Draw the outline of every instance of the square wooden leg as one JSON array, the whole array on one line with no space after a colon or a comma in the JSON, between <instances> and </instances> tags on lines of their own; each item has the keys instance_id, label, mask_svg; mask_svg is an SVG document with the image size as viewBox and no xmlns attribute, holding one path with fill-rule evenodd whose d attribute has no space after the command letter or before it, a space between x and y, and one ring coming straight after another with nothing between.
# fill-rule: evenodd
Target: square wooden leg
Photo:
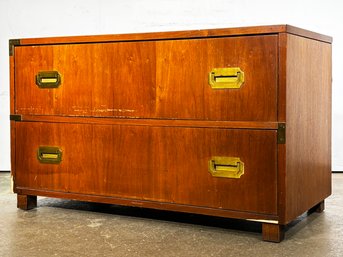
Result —
<instances>
[{"instance_id":1,"label":"square wooden leg","mask_svg":"<svg viewBox=\"0 0 343 257\"><path fill-rule=\"evenodd\" d=\"M37 207L37 196L25 195L23 195L17 194L17 208L19 208L23 210L29 210Z\"/></svg>"},{"instance_id":2,"label":"square wooden leg","mask_svg":"<svg viewBox=\"0 0 343 257\"><path fill-rule=\"evenodd\" d=\"M324 200L322 201L315 206L313 208L314 211L318 213L319 213L323 212L325 208L325 204Z\"/></svg>"},{"instance_id":3,"label":"square wooden leg","mask_svg":"<svg viewBox=\"0 0 343 257\"><path fill-rule=\"evenodd\" d=\"M262 233L263 239L264 241L275 242L281 242L284 238L284 227L283 225L275 224L263 223L262 226Z\"/></svg>"}]
</instances>

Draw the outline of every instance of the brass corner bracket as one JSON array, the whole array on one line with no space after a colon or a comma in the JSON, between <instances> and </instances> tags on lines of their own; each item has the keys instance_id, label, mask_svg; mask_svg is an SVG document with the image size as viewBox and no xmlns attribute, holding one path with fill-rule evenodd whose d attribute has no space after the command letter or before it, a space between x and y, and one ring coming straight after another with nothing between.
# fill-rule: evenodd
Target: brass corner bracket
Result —
<instances>
[{"instance_id":1,"label":"brass corner bracket","mask_svg":"<svg viewBox=\"0 0 343 257\"><path fill-rule=\"evenodd\" d=\"M10 39L9 42L9 56L13 56L14 52L14 46L16 46L20 45L20 39Z\"/></svg>"},{"instance_id":2,"label":"brass corner bracket","mask_svg":"<svg viewBox=\"0 0 343 257\"><path fill-rule=\"evenodd\" d=\"M277 143L280 144L285 144L286 142L286 124L284 123L280 123L278 124L277 137Z\"/></svg>"},{"instance_id":3,"label":"brass corner bracket","mask_svg":"<svg viewBox=\"0 0 343 257\"><path fill-rule=\"evenodd\" d=\"M22 115L15 114L11 114L10 116L10 120L13 121L22 121Z\"/></svg>"}]
</instances>

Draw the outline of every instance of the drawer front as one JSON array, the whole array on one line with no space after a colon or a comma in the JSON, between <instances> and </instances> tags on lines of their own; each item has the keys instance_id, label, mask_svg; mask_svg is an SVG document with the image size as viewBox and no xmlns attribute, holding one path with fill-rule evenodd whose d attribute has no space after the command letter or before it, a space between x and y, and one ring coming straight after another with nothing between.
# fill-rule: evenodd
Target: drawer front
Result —
<instances>
[{"instance_id":1,"label":"drawer front","mask_svg":"<svg viewBox=\"0 0 343 257\"><path fill-rule=\"evenodd\" d=\"M48 115L129 117L176 119L263 121L276 121L277 65L278 61L277 46L278 38L276 35L250 36L205 39L173 40L131 42L48 45L15 47L15 108L17 114ZM240 88L214 89L209 85L209 73L215 68L227 68L238 67L244 72L244 82ZM61 83L56 89L36 86L36 76L43 71L57 71L61 78Z\"/></svg>"},{"instance_id":2,"label":"drawer front","mask_svg":"<svg viewBox=\"0 0 343 257\"><path fill-rule=\"evenodd\" d=\"M189 205L270 214L276 214L277 210L276 131L272 130L213 129L193 128L109 125L18 122L16 129L16 168L15 183L18 188L25 188L118 197ZM238 178L217 177L209 172L214 157L235 157L240 159L240 168L244 163L244 174ZM52 155L57 154L42 147L58 147L61 152L61 161ZM50 163L38 159L52 159ZM215 166L216 171L224 167ZM225 174L232 177L232 172ZM42 151L37 155L39 147ZM215 165L220 165L219 160Z\"/></svg>"}]
</instances>

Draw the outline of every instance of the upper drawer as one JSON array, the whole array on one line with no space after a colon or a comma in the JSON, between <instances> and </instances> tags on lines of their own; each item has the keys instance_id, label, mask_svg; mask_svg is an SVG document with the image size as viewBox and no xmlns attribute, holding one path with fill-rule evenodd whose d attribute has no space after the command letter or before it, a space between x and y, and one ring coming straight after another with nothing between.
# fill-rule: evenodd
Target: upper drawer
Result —
<instances>
[{"instance_id":1,"label":"upper drawer","mask_svg":"<svg viewBox=\"0 0 343 257\"><path fill-rule=\"evenodd\" d=\"M21 46L15 48L15 109L17 114L46 115L101 116L153 118L178 119L260 121L275 121L277 113L277 87L278 39L276 35L254 36L200 39L105 43L71 44L31 46ZM244 72L244 83L240 88L222 89L213 89L209 83L209 74L213 68L238 67ZM36 85L36 75L42 71L57 71L61 77L61 85L57 88L41 88Z\"/></svg>"}]
</instances>

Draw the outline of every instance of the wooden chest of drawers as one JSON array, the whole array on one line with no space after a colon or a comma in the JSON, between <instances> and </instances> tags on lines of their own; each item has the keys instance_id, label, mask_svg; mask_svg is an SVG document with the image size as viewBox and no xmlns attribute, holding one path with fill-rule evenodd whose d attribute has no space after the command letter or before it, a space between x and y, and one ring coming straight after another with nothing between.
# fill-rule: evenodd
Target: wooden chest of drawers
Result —
<instances>
[{"instance_id":1,"label":"wooden chest of drawers","mask_svg":"<svg viewBox=\"0 0 343 257\"><path fill-rule=\"evenodd\" d=\"M331 194L331 40L332 38L286 25L192 31L119 35L87 36L10 40L12 172L20 209L30 209L36 207L37 195L195 213L262 222L262 233L265 241L280 241L283 237L283 227L308 209L324 210L324 199Z\"/></svg>"}]
</instances>

